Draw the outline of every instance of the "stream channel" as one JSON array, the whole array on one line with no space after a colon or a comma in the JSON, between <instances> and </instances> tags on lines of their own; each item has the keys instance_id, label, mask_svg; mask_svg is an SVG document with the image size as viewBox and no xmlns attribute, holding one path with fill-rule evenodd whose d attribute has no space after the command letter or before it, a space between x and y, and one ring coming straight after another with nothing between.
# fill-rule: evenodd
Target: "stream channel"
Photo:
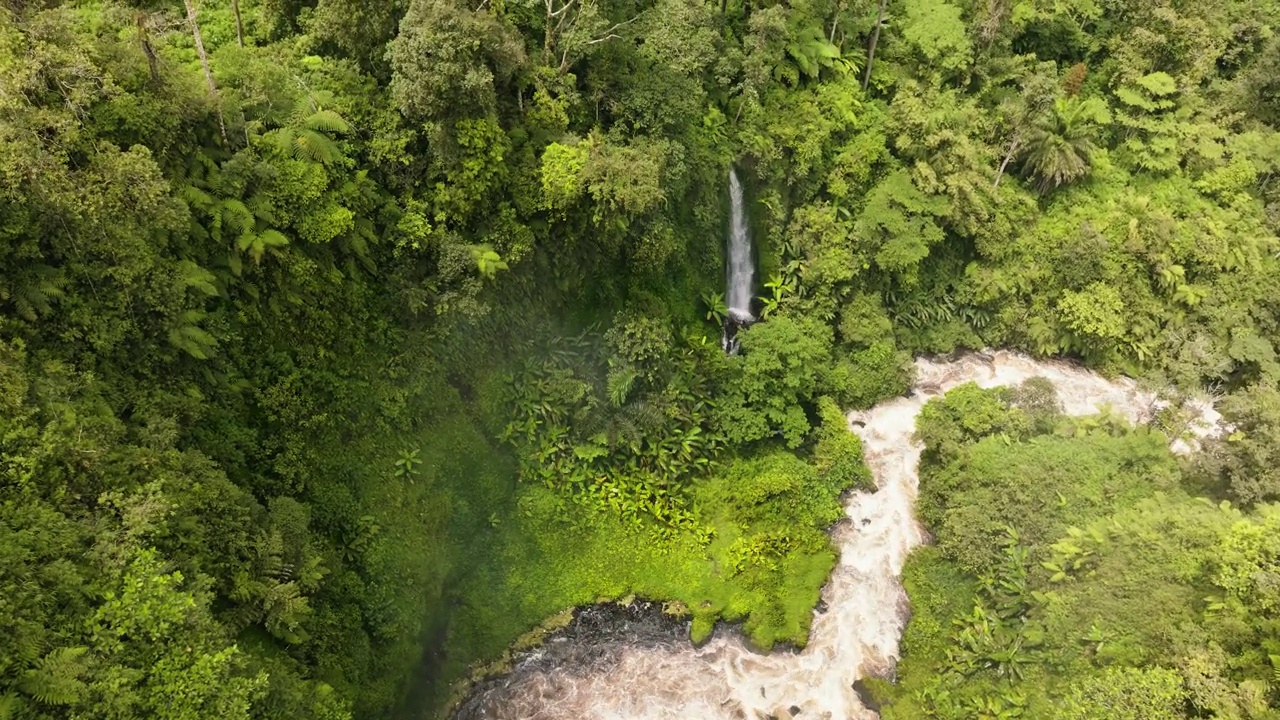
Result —
<instances>
[{"instance_id":1,"label":"stream channel","mask_svg":"<svg viewBox=\"0 0 1280 720\"><path fill-rule=\"evenodd\" d=\"M847 519L835 525L832 536L841 556L823 589L808 644L803 650L783 650L765 654L752 650L737 631L721 627L707 644L695 648L688 640L688 622L665 618L654 605L602 606L580 610L572 623L542 646L521 656L508 674L481 683L455 714L458 720L583 720L587 719L702 720L774 718L873 719L879 715L864 705L854 684L862 677L892 677L910 608L899 578L906 557L927 538L914 515L921 447L913 438L916 416L928 400L969 381L984 387L1014 385L1036 376L1051 380L1066 414L1086 415L1107 407L1136 424L1148 421L1161 403L1130 379L1109 379L1066 362L1036 360L1012 351L963 355L951 360L917 359L917 379L911 394L848 415L850 430L860 436L877 489L849 494L844 501ZM1209 404L1199 404L1191 433L1202 437L1217 431L1219 417ZM1175 452L1190 452L1194 444L1179 440L1172 445Z\"/></svg>"}]
</instances>

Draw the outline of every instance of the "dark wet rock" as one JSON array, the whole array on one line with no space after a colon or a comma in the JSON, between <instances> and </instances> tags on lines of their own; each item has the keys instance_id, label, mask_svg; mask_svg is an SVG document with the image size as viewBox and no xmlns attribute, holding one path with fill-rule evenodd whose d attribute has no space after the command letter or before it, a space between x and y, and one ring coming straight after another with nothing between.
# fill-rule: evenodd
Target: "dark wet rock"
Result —
<instances>
[{"instance_id":1,"label":"dark wet rock","mask_svg":"<svg viewBox=\"0 0 1280 720\"><path fill-rule=\"evenodd\" d=\"M867 709L879 713L881 706L874 695L863 679L860 679L853 683L852 687L858 696L861 702Z\"/></svg>"},{"instance_id":2,"label":"dark wet rock","mask_svg":"<svg viewBox=\"0 0 1280 720\"><path fill-rule=\"evenodd\" d=\"M912 388L908 394L909 397L922 396L931 396L941 394L941 387L938 383L930 382L921 382Z\"/></svg>"},{"instance_id":3,"label":"dark wet rock","mask_svg":"<svg viewBox=\"0 0 1280 720\"><path fill-rule=\"evenodd\" d=\"M664 614L662 604L636 600L629 604L608 603L578 608L568 625L550 634L541 645L518 653L512 660L509 671L477 682L455 711L453 720L477 720L492 717L492 709L504 706L508 692L522 677L543 673L552 668L567 675L586 672L617 662L621 650L638 647L671 647L688 643L689 620Z\"/></svg>"},{"instance_id":4,"label":"dark wet rock","mask_svg":"<svg viewBox=\"0 0 1280 720\"><path fill-rule=\"evenodd\" d=\"M788 711L793 718L801 713L801 707L794 705L789 707Z\"/></svg>"}]
</instances>

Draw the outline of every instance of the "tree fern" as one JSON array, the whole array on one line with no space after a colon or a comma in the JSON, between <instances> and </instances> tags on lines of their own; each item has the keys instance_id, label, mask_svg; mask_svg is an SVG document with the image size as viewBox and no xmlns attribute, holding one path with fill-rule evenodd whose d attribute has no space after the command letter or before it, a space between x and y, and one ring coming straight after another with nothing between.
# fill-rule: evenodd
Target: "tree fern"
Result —
<instances>
[{"instance_id":1,"label":"tree fern","mask_svg":"<svg viewBox=\"0 0 1280 720\"><path fill-rule=\"evenodd\" d=\"M248 253L255 263L260 263L264 254L269 251L274 253L277 249L288 245L290 240L282 233L273 229L266 229L259 232L247 232L241 235L237 241L237 246L240 251Z\"/></svg>"},{"instance_id":2,"label":"tree fern","mask_svg":"<svg viewBox=\"0 0 1280 720\"><path fill-rule=\"evenodd\" d=\"M216 203L215 199L207 192L193 185L184 185L179 192L180 197L191 207L199 210L207 214L212 213Z\"/></svg>"},{"instance_id":3,"label":"tree fern","mask_svg":"<svg viewBox=\"0 0 1280 720\"><path fill-rule=\"evenodd\" d=\"M1025 170L1036 179L1038 189L1044 193L1083 178L1090 170L1090 157L1096 149L1094 141L1102 126L1111 122L1105 103L1095 98L1085 100L1059 99L1050 111L1037 122L1031 133L1023 153Z\"/></svg>"},{"instance_id":4,"label":"tree fern","mask_svg":"<svg viewBox=\"0 0 1280 720\"><path fill-rule=\"evenodd\" d=\"M259 192L252 195L245 200L246 206L252 211L253 215L261 221L274 224L277 220L276 210L274 205L268 196L264 193Z\"/></svg>"},{"instance_id":5,"label":"tree fern","mask_svg":"<svg viewBox=\"0 0 1280 720\"><path fill-rule=\"evenodd\" d=\"M52 302L65 296L63 289L66 282L61 272L51 267L43 265L36 265L20 276L10 289L0 292L0 299L9 299L20 317L32 322L52 312Z\"/></svg>"},{"instance_id":6,"label":"tree fern","mask_svg":"<svg viewBox=\"0 0 1280 720\"><path fill-rule=\"evenodd\" d=\"M857 72L856 64L850 59L843 57L839 47L828 40L819 28L810 27L800 33L797 38L786 46L786 52L802 75L815 80L825 68L838 73ZM788 72L783 75L792 76Z\"/></svg>"},{"instance_id":7,"label":"tree fern","mask_svg":"<svg viewBox=\"0 0 1280 720\"><path fill-rule=\"evenodd\" d=\"M268 134L268 138L280 153L296 159L307 160L324 164L329 164L343 158L338 143L330 135L345 133L350 130L350 125L338 114L332 110L318 109L305 116L297 107L287 123ZM305 99L304 107L310 106L310 99Z\"/></svg>"},{"instance_id":8,"label":"tree fern","mask_svg":"<svg viewBox=\"0 0 1280 720\"><path fill-rule=\"evenodd\" d=\"M88 649L84 647L66 647L56 649L47 654L35 667L26 671L18 682L18 687L23 693L45 705L69 705L75 703L81 696L86 686L79 679L87 669L83 657Z\"/></svg>"},{"instance_id":9,"label":"tree fern","mask_svg":"<svg viewBox=\"0 0 1280 720\"><path fill-rule=\"evenodd\" d=\"M221 227L227 230L233 235L238 235L250 230L255 226L255 216L244 203L238 199L232 198L223 198L219 203L219 210L218 217Z\"/></svg>"},{"instance_id":10,"label":"tree fern","mask_svg":"<svg viewBox=\"0 0 1280 720\"><path fill-rule=\"evenodd\" d=\"M205 312L198 310L188 310L180 315L176 323L168 332L168 339L170 344L197 359L208 359L214 352L218 342L212 335L197 324L205 317Z\"/></svg>"},{"instance_id":11,"label":"tree fern","mask_svg":"<svg viewBox=\"0 0 1280 720\"><path fill-rule=\"evenodd\" d=\"M213 273L189 260L183 260L178 263L176 283L179 288L186 289L192 289L206 296L212 297L219 293L215 284L216 278Z\"/></svg>"},{"instance_id":12,"label":"tree fern","mask_svg":"<svg viewBox=\"0 0 1280 720\"><path fill-rule=\"evenodd\" d=\"M297 585L293 581L273 586L265 599L267 630L273 635L290 643L301 643L307 639L307 634L300 624L311 612L307 598L301 595Z\"/></svg>"},{"instance_id":13,"label":"tree fern","mask_svg":"<svg viewBox=\"0 0 1280 720\"><path fill-rule=\"evenodd\" d=\"M607 394L614 407L620 407L624 405L639 375L635 369L629 366L612 369L609 373L607 379Z\"/></svg>"},{"instance_id":14,"label":"tree fern","mask_svg":"<svg viewBox=\"0 0 1280 720\"><path fill-rule=\"evenodd\" d=\"M306 118L301 125L307 129L329 133L346 133L350 131L350 126L340 115L333 111L321 109Z\"/></svg>"}]
</instances>

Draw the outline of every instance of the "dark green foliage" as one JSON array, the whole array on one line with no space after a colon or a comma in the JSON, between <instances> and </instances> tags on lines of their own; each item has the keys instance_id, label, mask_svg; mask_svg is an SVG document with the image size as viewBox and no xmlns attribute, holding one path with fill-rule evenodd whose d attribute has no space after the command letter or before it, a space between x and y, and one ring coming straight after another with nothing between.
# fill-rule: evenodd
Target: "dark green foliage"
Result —
<instances>
[{"instance_id":1,"label":"dark green foliage","mask_svg":"<svg viewBox=\"0 0 1280 720\"><path fill-rule=\"evenodd\" d=\"M852 408L866 408L883 399L900 395L906 392L914 378L913 368L908 355L896 350L891 342L876 342L869 347L852 353L847 359L837 360L829 375L827 382L830 391L842 405Z\"/></svg>"},{"instance_id":2,"label":"dark green foliage","mask_svg":"<svg viewBox=\"0 0 1280 720\"><path fill-rule=\"evenodd\" d=\"M778 436L790 447L798 447L811 428L805 407L819 390L822 371L830 361L831 333L829 328L816 322L780 316L744 330L741 334L741 354L733 359L725 386L725 396L718 400L718 423L730 442L744 444Z\"/></svg>"},{"instance_id":3,"label":"dark green foliage","mask_svg":"<svg viewBox=\"0 0 1280 720\"><path fill-rule=\"evenodd\" d=\"M487 12L470 10L447 0L414 0L401 20L399 32L386 49L394 76L389 89L399 108L407 117L449 127L452 120L485 116L495 112L497 104L496 87L507 81L524 61L523 50L510 28Z\"/></svg>"},{"instance_id":4,"label":"dark green foliage","mask_svg":"<svg viewBox=\"0 0 1280 720\"><path fill-rule=\"evenodd\" d=\"M1202 471L1232 499L1247 504L1280 499L1280 466L1275 455L1280 447L1280 391L1268 384L1260 384L1230 396L1221 403L1221 411L1233 430L1224 437L1208 441L1204 454L1197 458Z\"/></svg>"}]
</instances>

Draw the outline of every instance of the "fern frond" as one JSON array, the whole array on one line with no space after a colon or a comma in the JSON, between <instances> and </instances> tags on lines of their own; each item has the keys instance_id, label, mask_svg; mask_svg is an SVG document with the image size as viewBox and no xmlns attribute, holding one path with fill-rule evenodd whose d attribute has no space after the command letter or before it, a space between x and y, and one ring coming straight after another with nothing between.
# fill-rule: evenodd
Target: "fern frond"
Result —
<instances>
[{"instance_id":1,"label":"fern frond","mask_svg":"<svg viewBox=\"0 0 1280 720\"><path fill-rule=\"evenodd\" d=\"M242 201L232 198L226 198L221 203L222 226L237 235L253 229L255 221L254 215Z\"/></svg>"},{"instance_id":2,"label":"fern frond","mask_svg":"<svg viewBox=\"0 0 1280 720\"><path fill-rule=\"evenodd\" d=\"M52 301L63 298L65 294L62 288L66 283L65 279L57 269L47 266L39 265L34 267L24 276L20 278L19 282L12 292L12 300L19 315L29 321L34 322L41 316L47 315L52 312Z\"/></svg>"},{"instance_id":3,"label":"fern frond","mask_svg":"<svg viewBox=\"0 0 1280 720\"><path fill-rule=\"evenodd\" d=\"M22 710L23 704L22 698L16 694L8 693L0 694L0 720L14 720L19 717Z\"/></svg>"},{"instance_id":4,"label":"fern frond","mask_svg":"<svg viewBox=\"0 0 1280 720\"><path fill-rule=\"evenodd\" d=\"M334 133L345 133L350 131L350 125L337 113L330 110L320 110L310 116L302 123L303 127L311 130Z\"/></svg>"},{"instance_id":5,"label":"fern frond","mask_svg":"<svg viewBox=\"0 0 1280 720\"><path fill-rule=\"evenodd\" d=\"M215 296L218 292L215 284L216 278L214 274L190 260L183 260L178 263L178 273L177 282L178 286L184 289L193 289L207 296Z\"/></svg>"},{"instance_id":6,"label":"fern frond","mask_svg":"<svg viewBox=\"0 0 1280 720\"><path fill-rule=\"evenodd\" d=\"M267 229L258 235L262 243L265 248L275 248L289 245L289 239L282 233L274 229Z\"/></svg>"},{"instance_id":7,"label":"fern frond","mask_svg":"<svg viewBox=\"0 0 1280 720\"><path fill-rule=\"evenodd\" d=\"M326 164L333 162L340 156L337 143L332 139L317 131L305 128L297 131L292 140L292 155L298 159L306 159Z\"/></svg>"},{"instance_id":8,"label":"fern frond","mask_svg":"<svg viewBox=\"0 0 1280 720\"><path fill-rule=\"evenodd\" d=\"M194 325L184 325L169 331L168 339L171 344L195 358L202 360L208 359L212 355L217 343L216 339L208 332Z\"/></svg>"},{"instance_id":9,"label":"fern frond","mask_svg":"<svg viewBox=\"0 0 1280 720\"><path fill-rule=\"evenodd\" d=\"M261 220L267 223L273 223L277 222L274 203L264 193L256 193L245 201L246 205L257 219Z\"/></svg>"},{"instance_id":10,"label":"fern frond","mask_svg":"<svg viewBox=\"0 0 1280 720\"><path fill-rule=\"evenodd\" d=\"M77 701L85 689L85 684L78 679L86 670L85 662L82 658L87 651L87 647L65 647L56 649L47 654L34 668L26 671L18 683L18 688L24 693L41 703L47 705L70 705Z\"/></svg>"},{"instance_id":11,"label":"fern frond","mask_svg":"<svg viewBox=\"0 0 1280 720\"><path fill-rule=\"evenodd\" d=\"M213 197L208 193L203 190L191 185L186 185L181 188L180 194L181 198L190 206L195 208L207 214L211 212L215 204Z\"/></svg>"}]
</instances>

